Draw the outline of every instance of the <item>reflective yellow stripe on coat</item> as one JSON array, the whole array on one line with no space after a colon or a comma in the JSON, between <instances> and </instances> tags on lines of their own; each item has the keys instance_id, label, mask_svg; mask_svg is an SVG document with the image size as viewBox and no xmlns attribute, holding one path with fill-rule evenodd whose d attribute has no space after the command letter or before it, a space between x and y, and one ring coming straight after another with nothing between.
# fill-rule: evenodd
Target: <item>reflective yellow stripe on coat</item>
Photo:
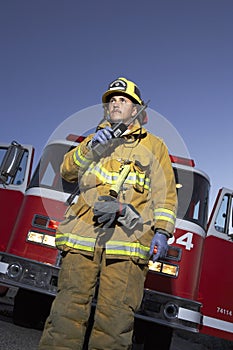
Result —
<instances>
[{"instance_id":1,"label":"reflective yellow stripe on coat","mask_svg":"<svg viewBox=\"0 0 233 350\"><path fill-rule=\"evenodd\" d=\"M90 160L84 156L82 155L81 148L79 148L74 152L73 157L74 161L77 166L81 168L87 168L91 162L91 160Z\"/></svg>"},{"instance_id":2,"label":"reflective yellow stripe on coat","mask_svg":"<svg viewBox=\"0 0 233 350\"><path fill-rule=\"evenodd\" d=\"M65 245L70 248L79 250L83 250L91 252L95 251L94 250L96 240L95 238L85 237L80 236L76 234L66 233L61 233L63 234L57 233L56 236L55 240L56 246L60 246Z\"/></svg>"},{"instance_id":3,"label":"reflective yellow stripe on coat","mask_svg":"<svg viewBox=\"0 0 233 350\"><path fill-rule=\"evenodd\" d=\"M175 225L176 216L174 212L168 209L162 208L156 208L158 209L154 209L154 217L155 221L159 220L163 220Z\"/></svg>"},{"instance_id":4,"label":"reflective yellow stripe on coat","mask_svg":"<svg viewBox=\"0 0 233 350\"><path fill-rule=\"evenodd\" d=\"M137 257L143 259L147 259L150 248L144 246L138 242L132 242L114 241L110 241L105 244L106 254L109 255L113 255L133 257ZM66 233L61 234L57 233L56 236L56 246L60 246L64 245L72 249L82 250L84 251L93 252L96 242L96 238L84 237L76 234Z\"/></svg>"},{"instance_id":5,"label":"reflective yellow stripe on coat","mask_svg":"<svg viewBox=\"0 0 233 350\"><path fill-rule=\"evenodd\" d=\"M103 165L102 167L99 163L97 164L92 164L88 167L87 172L94 174L98 179L104 183L107 183L111 185L116 184L121 173L107 170ZM138 184L138 185L143 187L147 190L151 189L150 188L150 179L143 174L140 173L136 171L135 172L131 171L130 172L125 181L126 184L130 184L133 185ZM76 157L76 162L78 161L80 165L81 161L82 162L82 166L86 166L88 164L88 160L87 159L83 157L78 159L77 161L77 154Z\"/></svg>"}]
</instances>

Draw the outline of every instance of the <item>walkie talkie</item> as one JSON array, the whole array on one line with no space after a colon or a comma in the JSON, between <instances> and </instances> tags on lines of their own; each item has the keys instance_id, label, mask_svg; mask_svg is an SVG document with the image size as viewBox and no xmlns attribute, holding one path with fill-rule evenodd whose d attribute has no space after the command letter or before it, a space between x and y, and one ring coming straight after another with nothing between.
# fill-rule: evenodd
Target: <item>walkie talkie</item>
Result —
<instances>
[{"instance_id":1,"label":"walkie talkie","mask_svg":"<svg viewBox=\"0 0 233 350\"><path fill-rule=\"evenodd\" d=\"M135 120L136 120L141 113L146 109L150 101L149 99L148 102L143 105L138 111L135 116L126 123L120 122L115 125L112 130L112 134L113 138L118 138L127 130L129 125ZM96 143L97 144L92 145L92 150L99 156L108 148L108 144L104 145L100 144L97 140Z\"/></svg>"}]
</instances>

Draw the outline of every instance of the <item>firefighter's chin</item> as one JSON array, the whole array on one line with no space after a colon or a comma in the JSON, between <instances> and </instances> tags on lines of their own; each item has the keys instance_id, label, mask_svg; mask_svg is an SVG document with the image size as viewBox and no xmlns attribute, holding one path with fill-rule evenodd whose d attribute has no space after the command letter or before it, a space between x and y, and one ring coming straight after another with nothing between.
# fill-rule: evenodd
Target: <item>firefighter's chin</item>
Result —
<instances>
[{"instance_id":1,"label":"firefighter's chin","mask_svg":"<svg viewBox=\"0 0 233 350\"><path fill-rule=\"evenodd\" d=\"M109 113L111 118L114 119L118 118L119 119L120 118L121 120L122 116L121 112L117 110L114 110Z\"/></svg>"},{"instance_id":2,"label":"firefighter's chin","mask_svg":"<svg viewBox=\"0 0 233 350\"><path fill-rule=\"evenodd\" d=\"M131 119L128 117L126 117L122 115L122 113L115 111L117 112L112 112L109 117L110 122L115 124L118 123L124 123L124 124L128 122Z\"/></svg>"},{"instance_id":3,"label":"firefighter's chin","mask_svg":"<svg viewBox=\"0 0 233 350\"><path fill-rule=\"evenodd\" d=\"M110 119L111 124L114 124L123 122L122 116L117 115L115 114L116 115L112 115L111 114Z\"/></svg>"}]
</instances>

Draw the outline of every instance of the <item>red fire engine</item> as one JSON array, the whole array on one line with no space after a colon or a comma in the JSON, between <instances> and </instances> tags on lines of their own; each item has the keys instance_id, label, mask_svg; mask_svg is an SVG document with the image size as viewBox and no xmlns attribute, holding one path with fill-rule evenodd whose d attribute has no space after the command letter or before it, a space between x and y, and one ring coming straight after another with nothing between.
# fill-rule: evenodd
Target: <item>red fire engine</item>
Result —
<instances>
[{"instance_id":1,"label":"red fire engine","mask_svg":"<svg viewBox=\"0 0 233 350\"><path fill-rule=\"evenodd\" d=\"M208 210L210 182L208 176L196 168L193 161L189 159L171 156L177 187L179 206L175 232L173 238L169 240L169 249L166 258L155 263L150 262L150 269L146 280L143 300L139 311L135 316L139 322L147 322L194 332L199 332L227 339L233 341L233 307L232 303L233 287L233 276L230 269L233 264L233 225L232 221L233 211L233 191L223 187L219 192L212 212L208 221ZM74 190L74 185L61 180L59 169L65 153L81 141L81 136L74 141L70 136L66 139L53 140L47 144L32 178L33 146L21 146L15 142L10 145L0 144L0 190L1 206L0 211L1 223L0 246L0 285L17 289L14 305L14 321L18 324L36 327L42 326L57 289L57 281L61 257L59 252L55 247L55 231L67 208L66 200Z\"/></svg>"}]
</instances>

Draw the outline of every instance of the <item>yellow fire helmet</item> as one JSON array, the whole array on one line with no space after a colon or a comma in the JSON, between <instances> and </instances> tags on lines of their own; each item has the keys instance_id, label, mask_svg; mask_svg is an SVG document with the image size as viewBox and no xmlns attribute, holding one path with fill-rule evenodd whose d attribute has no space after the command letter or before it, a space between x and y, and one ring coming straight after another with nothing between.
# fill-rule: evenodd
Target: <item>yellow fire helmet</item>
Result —
<instances>
[{"instance_id":1,"label":"yellow fire helmet","mask_svg":"<svg viewBox=\"0 0 233 350\"><path fill-rule=\"evenodd\" d=\"M133 82L122 77L120 77L109 84L108 89L103 95L102 97L102 101L104 104L109 102L110 99L112 95L121 93L129 98L135 103L141 105L143 105L143 100L142 102L140 91L136 84Z\"/></svg>"}]
</instances>

